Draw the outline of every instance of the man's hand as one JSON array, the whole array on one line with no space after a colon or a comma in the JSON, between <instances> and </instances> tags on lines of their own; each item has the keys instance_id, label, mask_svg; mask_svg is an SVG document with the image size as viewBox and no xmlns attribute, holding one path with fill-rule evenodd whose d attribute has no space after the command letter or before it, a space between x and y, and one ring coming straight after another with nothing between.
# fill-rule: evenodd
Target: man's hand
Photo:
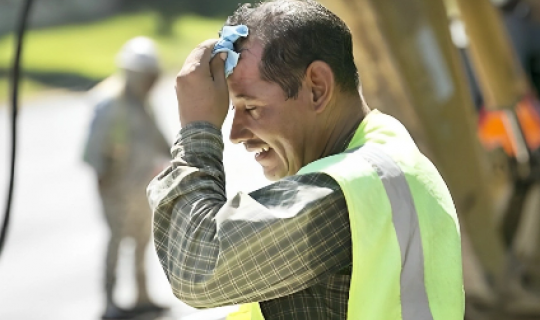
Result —
<instances>
[{"instance_id":1,"label":"man's hand","mask_svg":"<svg viewBox=\"0 0 540 320\"><path fill-rule=\"evenodd\" d=\"M206 121L221 129L223 123L228 112L229 100L228 88L224 71L224 61L226 57L226 53L218 54L211 60L211 52L217 40L207 40L199 45L190 53L176 79L176 89L181 126L183 127L192 122L199 121Z\"/></svg>"}]
</instances>

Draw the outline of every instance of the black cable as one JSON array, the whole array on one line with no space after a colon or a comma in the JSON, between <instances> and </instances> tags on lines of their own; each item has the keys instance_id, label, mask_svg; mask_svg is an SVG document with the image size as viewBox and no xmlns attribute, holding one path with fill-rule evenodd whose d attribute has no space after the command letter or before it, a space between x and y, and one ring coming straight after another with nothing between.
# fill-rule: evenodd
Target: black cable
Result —
<instances>
[{"instance_id":1,"label":"black cable","mask_svg":"<svg viewBox=\"0 0 540 320\"><path fill-rule=\"evenodd\" d=\"M16 147L17 147L16 143L18 103L18 95L20 72L20 66L23 44L23 40L26 29L27 22L30 10L32 4L32 0L26 0L23 4L23 9L19 18L17 28L17 32L16 49L13 61L11 77L12 95L12 107L11 120L12 128L11 151L11 157L10 176L6 206L3 224L0 233L0 256L4 246L8 228L10 216L14 185L15 175Z\"/></svg>"}]
</instances>

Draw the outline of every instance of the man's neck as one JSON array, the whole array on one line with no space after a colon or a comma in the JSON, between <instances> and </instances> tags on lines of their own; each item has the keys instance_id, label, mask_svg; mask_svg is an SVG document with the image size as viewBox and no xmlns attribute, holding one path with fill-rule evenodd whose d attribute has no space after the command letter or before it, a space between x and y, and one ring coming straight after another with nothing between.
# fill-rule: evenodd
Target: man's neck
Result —
<instances>
[{"instance_id":1,"label":"man's neck","mask_svg":"<svg viewBox=\"0 0 540 320\"><path fill-rule=\"evenodd\" d=\"M370 110L361 97L353 97L352 98L342 100L341 105L336 105L331 112L336 115L333 122L331 118L328 124L326 137L322 137L326 142L321 154L320 158L326 157L335 154L339 153L344 151L353 137L358 127Z\"/></svg>"}]
</instances>

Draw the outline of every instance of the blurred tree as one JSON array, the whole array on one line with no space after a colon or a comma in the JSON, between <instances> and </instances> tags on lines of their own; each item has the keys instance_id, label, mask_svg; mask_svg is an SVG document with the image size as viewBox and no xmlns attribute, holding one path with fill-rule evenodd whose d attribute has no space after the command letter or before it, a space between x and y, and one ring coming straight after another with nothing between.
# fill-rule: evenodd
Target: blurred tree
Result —
<instances>
[{"instance_id":1,"label":"blurred tree","mask_svg":"<svg viewBox=\"0 0 540 320\"><path fill-rule=\"evenodd\" d=\"M130 11L149 10L157 12L159 21L157 26L159 34L168 35L172 33L172 26L175 19L179 16L185 14L195 14L208 17L225 17L229 15L238 7L240 3L253 3L256 1L228 0L222 0L218 1L212 0L123 0L124 10Z\"/></svg>"}]
</instances>

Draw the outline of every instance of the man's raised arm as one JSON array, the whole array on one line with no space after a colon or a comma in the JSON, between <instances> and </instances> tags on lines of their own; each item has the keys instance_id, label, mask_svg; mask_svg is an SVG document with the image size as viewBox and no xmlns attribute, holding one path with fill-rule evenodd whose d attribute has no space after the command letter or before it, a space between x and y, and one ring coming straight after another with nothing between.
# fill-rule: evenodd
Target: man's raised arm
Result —
<instances>
[{"instance_id":1,"label":"man's raised arm","mask_svg":"<svg viewBox=\"0 0 540 320\"><path fill-rule=\"evenodd\" d=\"M148 189L148 195L154 214L154 236L157 253L175 295L181 300L194 307L207 308L246 302L267 300L297 292L348 266L351 261L350 233L345 201L337 184L325 174L315 174L290 177L247 195L240 193L230 200L225 197L225 177L222 164L223 144L220 130L205 122L194 122L182 129L174 146L172 165L153 180Z\"/></svg>"}]
</instances>

